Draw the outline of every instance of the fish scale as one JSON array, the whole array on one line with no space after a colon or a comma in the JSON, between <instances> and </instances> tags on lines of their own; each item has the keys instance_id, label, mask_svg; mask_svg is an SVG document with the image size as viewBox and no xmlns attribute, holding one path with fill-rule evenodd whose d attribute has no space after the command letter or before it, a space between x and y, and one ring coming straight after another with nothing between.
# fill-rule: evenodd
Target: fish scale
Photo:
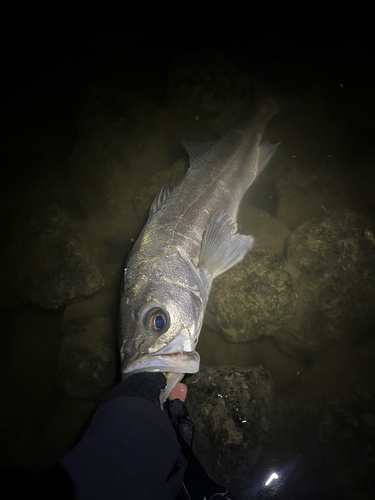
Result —
<instances>
[{"instance_id":1,"label":"fish scale","mask_svg":"<svg viewBox=\"0 0 375 500\"><path fill-rule=\"evenodd\" d=\"M196 373L199 369L199 355L195 350L198 340L213 279L220 274L242 260L253 244L253 237L238 234L236 221L239 205L247 189L266 166L276 151L278 144L261 143L262 134L268 122L278 111L277 103L270 99L257 105L252 113L220 140L204 144L183 142L189 156L190 166L185 176L173 190L163 185L150 208L149 217L126 262L120 296L118 328L123 377L138 371L160 371L168 373L167 389L163 395L164 400L178 381L187 373Z\"/></svg>"}]
</instances>

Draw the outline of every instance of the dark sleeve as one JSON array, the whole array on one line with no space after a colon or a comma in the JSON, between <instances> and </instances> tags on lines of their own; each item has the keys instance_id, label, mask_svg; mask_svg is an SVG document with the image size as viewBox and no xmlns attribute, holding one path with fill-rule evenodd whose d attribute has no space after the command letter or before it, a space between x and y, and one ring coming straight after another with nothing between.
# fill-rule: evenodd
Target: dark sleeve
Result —
<instances>
[{"instance_id":1,"label":"dark sleeve","mask_svg":"<svg viewBox=\"0 0 375 500\"><path fill-rule=\"evenodd\" d=\"M133 397L118 397L99 407L80 443L65 456L61 462L75 486L77 500L149 500L174 500L179 493L187 462L180 453L180 447L173 428L166 414L154 404L144 399Z\"/></svg>"}]
</instances>

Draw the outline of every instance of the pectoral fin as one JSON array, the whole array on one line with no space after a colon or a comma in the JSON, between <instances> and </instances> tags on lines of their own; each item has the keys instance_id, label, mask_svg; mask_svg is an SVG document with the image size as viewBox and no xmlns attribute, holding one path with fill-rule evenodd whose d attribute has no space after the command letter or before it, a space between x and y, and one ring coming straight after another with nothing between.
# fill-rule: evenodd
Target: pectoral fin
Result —
<instances>
[{"instance_id":1,"label":"pectoral fin","mask_svg":"<svg viewBox=\"0 0 375 500\"><path fill-rule=\"evenodd\" d=\"M237 229L236 224L222 209L213 215L203 236L201 251L199 261L199 267L214 278L226 271L242 260L248 251L252 248L254 241L253 236L247 236L236 233Z\"/></svg>"}]
</instances>

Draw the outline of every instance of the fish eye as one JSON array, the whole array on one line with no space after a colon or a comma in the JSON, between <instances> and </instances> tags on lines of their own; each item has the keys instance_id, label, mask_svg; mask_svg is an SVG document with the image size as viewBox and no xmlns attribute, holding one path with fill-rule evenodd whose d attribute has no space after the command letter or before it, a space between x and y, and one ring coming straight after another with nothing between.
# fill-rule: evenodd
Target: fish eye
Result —
<instances>
[{"instance_id":1,"label":"fish eye","mask_svg":"<svg viewBox=\"0 0 375 500\"><path fill-rule=\"evenodd\" d=\"M165 317L161 314L158 313L157 315L154 315L153 320L153 325L154 329L159 330L160 330L165 326L166 322Z\"/></svg>"},{"instance_id":2,"label":"fish eye","mask_svg":"<svg viewBox=\"0 0 375 500\"><path fill-rule=\"evenodd\" d=\"M168 327L168 316L167 312L160 308L154 308L145 313L144 319L144 323L147 329L157 332L167 331Z\"/></svg>"}]
</instances>

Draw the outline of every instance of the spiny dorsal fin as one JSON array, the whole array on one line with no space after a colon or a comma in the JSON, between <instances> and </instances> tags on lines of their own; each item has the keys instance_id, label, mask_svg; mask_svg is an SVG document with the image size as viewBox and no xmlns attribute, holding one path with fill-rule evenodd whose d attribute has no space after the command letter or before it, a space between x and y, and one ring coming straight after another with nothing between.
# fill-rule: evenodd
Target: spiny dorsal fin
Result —
<instances>
[{"instance_id":1,"label":"spiny dorsal fin","mask_svg":"<svg viewBox=\"0 0 375 500\"><path fill-rule=\"evenodd\" d=\"M205 158L209 155L215 144L219 141L214 141L203 143L190 142L183 140L181 142L185 148L189 156L190 166L193 167L200 163L205 163Z\"/></svg>"},{"instance_id":2,"label":"spiny dorsal fin","mask_svg":"<svg viewBox=\"0 0 375 500\"><path fill-rule=\"evenodd\" d=\"M154 199L149 211L149 217L151 217L158 209L170 194L172 191L174 189L167 185L163 185L159 190Z\"/></svg>"}]
</instances>

